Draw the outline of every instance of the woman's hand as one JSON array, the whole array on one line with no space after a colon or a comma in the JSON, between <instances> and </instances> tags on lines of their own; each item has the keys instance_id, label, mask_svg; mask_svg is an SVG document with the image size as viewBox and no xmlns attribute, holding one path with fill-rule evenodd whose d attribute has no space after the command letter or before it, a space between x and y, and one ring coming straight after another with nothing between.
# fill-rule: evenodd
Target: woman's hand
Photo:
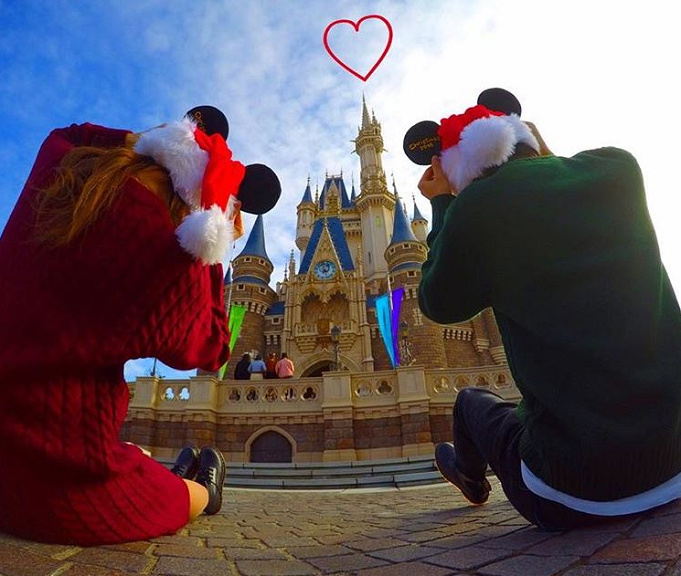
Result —
<instances>
[{"instance_id":1,"label":"woman's hand","mask_svg":"<svg viewBox=\"0 0 681 576\"><path fill-rule=\"evenodd\" d=\"M423 196L430 200L435 197L441 195L455 195L458 193L452 187L444 173L441 166L440 160L438 156L433 156L431 160L431 166L425 170L418 184L418 187Z\"/></svg>"},{"instance_id":2,"label":"woman's hand","mask_svg":"<svg viewBox=\"0 0 681 576\"><path fill-rule=\"evenodd\" d=\"M133 132L129 133L125 136L125 147L131 149L133 149L136 143L140 136L140 133L131 133Z\"/></svg>"}]
</instances>

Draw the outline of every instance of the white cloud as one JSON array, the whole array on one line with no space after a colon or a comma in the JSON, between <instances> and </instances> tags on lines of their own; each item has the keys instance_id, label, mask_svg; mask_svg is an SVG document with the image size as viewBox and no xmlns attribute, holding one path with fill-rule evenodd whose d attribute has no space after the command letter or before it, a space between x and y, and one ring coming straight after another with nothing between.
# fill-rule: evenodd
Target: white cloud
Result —
<instances>
[{"instance_id":1,"label":"white cloud","mask_svg":"<svg viewBox=\"0 0 681 576\"><path fill-rule=\"evenodd\" d=\"M361 117L362 92L382 125L385 144L384 166L388 175L392 173L411 213L411 194L416 193L420 211L430 219L429 203L418 196L416 185L423 169L408 162L401 149L404 131L421 119L437 120L472 105L481 89L499 85L516 93L523 105L523 117L536 123L554 152L568 156L585 149L609 144L629 149L639 160L646 180L649 203L665 261L677 290L681 294L681 254L675 248L681 240L677 220L681 204L676 175L676 134L681 133L675 87L681 44L669 3L655 0L640 4L579 0L564 4L537 0L481 0L326 2L257 0L216 2L125 2L110 8L98 19L112 24L95 35L87 31L96 12L71 7L64 13L69 29L58 34L52 30L37 42L38 26L23 36L32 40L21 47L19 66L1 90L2 101L23 103L12 117L19 134L25 126L44 128L87 119L140 130L178 116L193 105L211 103L223 108L231 122L230 147L244 163L263 162L275 169L284 187L280 204L265 217L267 251L276 266L271 283L280 280L294 242L296 211L308 178L322 185L325 172L338 173L342 167L348 189L352 172L359 182L359 160L351 151ZM327 23L344 17L355 21L368 14L382 14L393 24L394 42L383 62L366 84L342 69L325 52L321 38ZM9 172L2 177L11 184L23 179L36 148L3 133L0 154L13 160L18 143L26 149L16 162L24 176ZM37 71L33 64L45 55L62 54L60 69ZM59 99L34 93L58 81ZM347 45L348 58L360 57ZM86 42L89 50L72 51Z\"/></svg>"}]
</instances>

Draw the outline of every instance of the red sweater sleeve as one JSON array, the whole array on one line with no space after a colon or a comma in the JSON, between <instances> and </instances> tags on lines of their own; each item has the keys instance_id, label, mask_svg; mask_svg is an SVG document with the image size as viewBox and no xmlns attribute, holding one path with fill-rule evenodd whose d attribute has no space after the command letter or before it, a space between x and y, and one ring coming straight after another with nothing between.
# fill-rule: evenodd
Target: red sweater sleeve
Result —
<instances>
[{"instance_id":1,"label":"red sweater sleeve","mask_svg":"<svg viewBox=\"0 0 681 576\"><path fill-rule=\"evenodd\" d=\"M229 342L228 321L223 298L223 278L221 265L207 266L195 261L177 280L168 290L159 305L153 310L147 326L154 333L155 351L151 354L175 369L192 369L198 367L205 370L216 370L229 359Z\"/></svg>"},{"instance_id":2,"label":"red sweater sleeve","mask_svg":"<svg viewBox=\"0 0 681 576\"><path fill-rule=\"evenodd\" d=\"M89 123L79 124L81 125L74 124L65 128L56 129L51 132L50 137L58 138L73 146L91 146L103 148L107 148L120 147L125 145L125 136L131 132L126 130L113 129Z\"/></svg>"}]
</instances>

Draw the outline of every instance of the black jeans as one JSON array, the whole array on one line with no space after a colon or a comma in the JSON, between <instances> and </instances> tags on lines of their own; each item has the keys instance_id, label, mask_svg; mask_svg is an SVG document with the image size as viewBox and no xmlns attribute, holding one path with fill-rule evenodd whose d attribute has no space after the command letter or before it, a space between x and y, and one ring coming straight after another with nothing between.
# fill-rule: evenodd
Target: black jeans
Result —
<instances>
[{"instance_id":1,"label":"black jeans","mask_svg":"<svg viewBox=\"0 0 681 576\"><path fill-rule=\"evenodd\" d=\"M515 405L486 390L474 388L466 388L458 393L454 408L453 441L456 451L458 465L462 472L471 478L483 478L488 465L497 476L508 499L520 514L531 523L545 530L557 531L595 524L612 518L588 514L573 510L563 505L543 498L530 491L522 480L519 442L523 427L515 412Z\"/></svg>"}]
</instances>

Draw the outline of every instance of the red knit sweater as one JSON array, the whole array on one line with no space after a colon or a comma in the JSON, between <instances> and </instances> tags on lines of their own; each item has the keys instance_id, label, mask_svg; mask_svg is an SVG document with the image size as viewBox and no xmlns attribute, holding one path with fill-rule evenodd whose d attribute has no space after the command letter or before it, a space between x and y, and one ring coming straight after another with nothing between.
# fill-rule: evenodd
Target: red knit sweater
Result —
<instances>
[{"instance_id":1,"label":"red knit sweater","mask_svg":"<svg viewBox=\"0 0 681 576\"><path fill-rule=\"evenodd\" d=\"M119 442L119 432L127 411L128 389L123 377L123 364L131 358L155 356L174 368L215 370L228 359L228 340L221 265L209 267L191 259L178 245L169 213L163 202L136 180L128 179L112 209L95 222L82 239L67 247L49 250L31 241L36 189L44 187L63 155L75 145L122 146L127 132L86 124L53 131L45 142L0 241L0 516L0 531L35 540L82 545L94 545L146 539L174 532L188 522L189 498L185 483L135 447Z\"/></svg>"}]
</instances>

